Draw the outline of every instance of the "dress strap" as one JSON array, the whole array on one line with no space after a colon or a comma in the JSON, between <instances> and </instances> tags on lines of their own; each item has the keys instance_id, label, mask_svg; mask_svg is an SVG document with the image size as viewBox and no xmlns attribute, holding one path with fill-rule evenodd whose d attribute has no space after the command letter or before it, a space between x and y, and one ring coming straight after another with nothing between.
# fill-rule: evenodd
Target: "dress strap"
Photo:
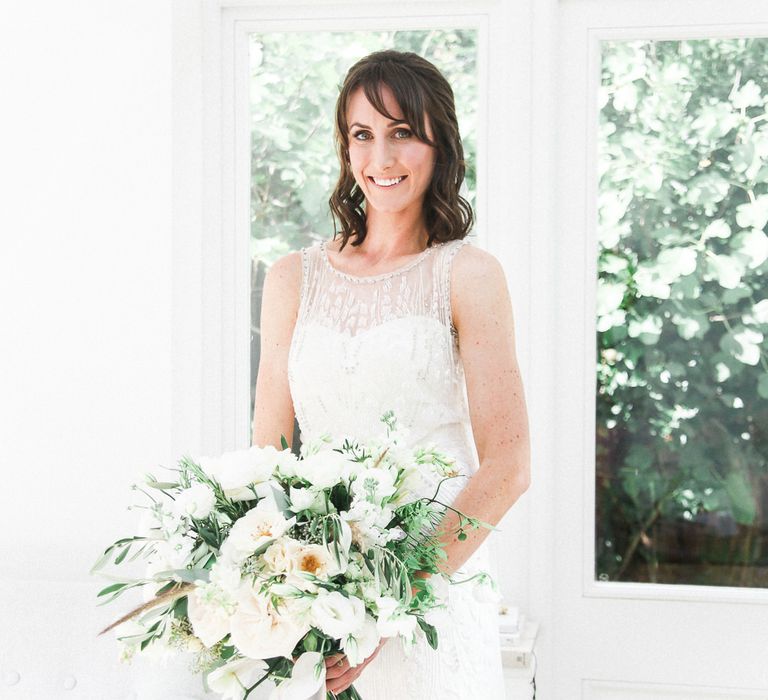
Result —
<instances>
[{"instance_id":1,"label":"dress strap","mask_svg":"<svg viewBox=\"0 0 768 700\"><path fill-rule=\"evenodd\" d=\"M454 325L451 303L451 273L453 260L460 248L470 242L465 238L447 242L442 248L437 264L436 277L438 284L438 305L439 317L442 323L450 328L452 334L458 341L458 334Z\"/></svg>"}]
</instances>

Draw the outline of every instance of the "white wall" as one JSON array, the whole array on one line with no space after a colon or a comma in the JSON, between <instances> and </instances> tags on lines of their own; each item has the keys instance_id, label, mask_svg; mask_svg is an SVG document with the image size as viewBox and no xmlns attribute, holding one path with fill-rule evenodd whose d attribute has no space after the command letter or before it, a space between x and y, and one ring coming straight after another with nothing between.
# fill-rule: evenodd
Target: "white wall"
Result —
<instances>
[{"instance_id":1,"label":"white wall","mask_svg":"<svg viewBox=\"0 0 768 700\"><path fill-rule=\"evenodd\" d=\"M117 663L118 646L111 637L96 638L96 632L127 606L123 604L95 608L95 592L105 585L87 575L97 553L133 527L134 516L125 509L133 499L127 485L141 472L170 461L171 135L171 2L136 0L126 3L104 0L3 2L0 17L0 297L0 525L0 698L123 698L144 696L132 679L139 675Z\"/></svg>"}]
</instances>

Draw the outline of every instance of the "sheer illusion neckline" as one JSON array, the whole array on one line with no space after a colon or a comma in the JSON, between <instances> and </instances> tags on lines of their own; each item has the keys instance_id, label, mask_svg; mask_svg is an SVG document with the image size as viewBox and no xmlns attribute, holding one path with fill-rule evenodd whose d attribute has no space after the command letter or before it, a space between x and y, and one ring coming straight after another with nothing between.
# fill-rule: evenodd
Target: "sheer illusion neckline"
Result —
<instances>
[{"instance_id":1,"label":"sheer illusion neckline","mask_svg":"<svg viewBox=\"0 0 768 700\"><path fill-rule=\"evenodd\" d=\"M365 276L353 275L338 269L331 262L327 252L326 241L320 241L320 248L321 256L326 266L334 273L348 280L355 282L374 282L378 280L386 279L405 272L411 269L421 262L432 250L445 244L445 242L436 243L427 248L410 261L401 266L390 271L378 274Z\"/></svg>"}]
</instances>

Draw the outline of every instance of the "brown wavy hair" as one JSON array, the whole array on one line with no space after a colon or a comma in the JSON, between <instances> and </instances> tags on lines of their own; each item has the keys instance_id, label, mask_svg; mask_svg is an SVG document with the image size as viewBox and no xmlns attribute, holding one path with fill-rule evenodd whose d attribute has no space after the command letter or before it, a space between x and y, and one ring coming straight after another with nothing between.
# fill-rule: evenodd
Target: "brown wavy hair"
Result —
<instances>
[{"instance_id":1,"label":"brown wavy hair","mask_svg":"<svg viewBox=\"0 0 768 700\"><path fill-rule=\"evenodd\" d=\"M351 237L353 246L361 245L366 236L366 215L363 205L365 197L353 176L349 161L349 128L346 116L351 95L361 86L369 101L379 113L392 120L397 118L387 112L381 94L383 84L390 88L408 124L418 139L437 149L433 173L423 201L429 248L433 243L465 238L473 226L474 218L471 204L458 193L465 176L466 164L456 116L453 90L444 76L432 63L415 53L388 49L372 53L355 63L347 73L336 104L335 134L336 148L341 168L339 178L329 201L334 223L334 240L338 232L335 221L339 222L343 249ZM434 141L426 135L424 113L429 115Z\"/></svg>"}]
</instances>

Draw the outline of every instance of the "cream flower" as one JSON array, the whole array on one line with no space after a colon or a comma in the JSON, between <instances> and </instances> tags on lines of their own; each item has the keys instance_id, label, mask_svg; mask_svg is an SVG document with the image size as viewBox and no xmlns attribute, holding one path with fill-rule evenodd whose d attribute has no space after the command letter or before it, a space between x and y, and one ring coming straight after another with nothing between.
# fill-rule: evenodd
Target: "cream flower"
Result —
<instances>
[{"instance_id":1,"label":"cream flower","mask_svg":"<svg viewBox=\"0 0 768 700\"><path fill-rule=\"evenodd\" d=\"M319 652L304 652L296 661L292 670L291 677L278 685L269 696L269 700L305 700L316 697L319 691L325 687L326 675L326 668L323 657Z\"/></svg>"},{"instance_id":2,"label":"cream flower","mask_svg":"<svg viewBox=\"0 0 768 700\"><path fill-rule=\"evenodd\" d=\"M341 648L347 657L351 667L357 666L372 654L380 643L381 637L378 632L376 622L372 616L366 614L362 625L355 630L341 638Z\"/></svg>"},{"instance_id":3,"label":"cream flower","mask_svg":"<svg viewBox=\"0 0 768 700\"><path fill-rule=\"evenodd\" d=\"M176 513L180 516L186 516L197 519L203 519L209 516L215 505L215 496L213 491L208 485L200 483L196 483L184 490L177 495L173 506Z\"/></svg>"},{"instance_id":4,"label":"cream flower","mask_svg":"<svg viewBox=\"0 0 768 700\"><path fill-rule=\"evenodd\" d=\"M384 596L376 599L376 605L378 613L377 626L379 634L383 637L390 637L399 635L408 640L412 639L418 624L416 616L408 614L397 600L388 596Z\"/></svg>"},{"instance_id":5,"label":"cream flower","mask_svg":"<svg viewBox=\"0 0 768 700\"><path fill-rule=\"evenodd\" d=\"M224 590L214 583L208 583L201 585L196 585L195 589L187 595L188 609L188 616L195 634L207 648L211 647L229 633L229 624L230 618L236 607L236 603Z\"/></svg>"},{"instance_id":6,"label":"cream flower","mask_svg":"<svg viewBox=\"0 0 768 700\"><path fill-rule=\"evenodd\" d=\"M313 581L313 577L326 581L331 577L343 572L346 562L344 561L342 566L338 565L333 554L324 546L319 544L303 544L293 551L293 561L285 582L293 585L303 590L313 592L317 590L317 586Z\"/></svg>"},{"instance_id":7,"label":"cream flower","mask_svg":"<svg viewBox=\"0 0 768 700\"><path fill-rule=\"evenodd\" d=\"M326 634L336 639L341 639L350 635L361 629L365 621L365 607L362 600L353 596L345 596L337 591L328 592L321 588L318 596L312 604L312 624Z\"/></svg>"},{"instance_id":8,"label":"cream flower","mask_svg":"<svg viewBox=\"0 0 768 700\"><path fill-rule=\"evenodd\" d=\"M290 486L289 497L292 511L297 513L311 508L315 505L316 501L323 498L323 494L309 488L297 488Z\"/></svg>"},{"instance_id":9,"label":"cream flower","mask_svg":"<svg viewBox=\"0 0 768 700\"><path fill-rule=\"evenodd\" d=\"M303 544L289 537L282 537L277 539L274 543L267 548L262 557L272 574L287 574L293 572L296 566L296 557Z\"/></svg>"},{"instance_id":10,"label":"cream flower","mask_svg":"<svg viewBox=\"0 0 768 700\"><path fill-rule=\"evenodd\" d=\"M222 544L221 551L223 556L229 561L236 563L241 563L248 557L265 544L278 538L294 525L295 517L286 520L282 513L271 508L265 501L261 501L254 509L249 511L234 523L227 538Z\"/></svg>"},{"instance_id":11,"label":"cream flower","mask_svg":"<svg viewBox=\"0 0 768 700\"><path fill-rule=\"evenodd\" d=\"M279 463L288 461L286 457L273 446L269 445L264 447L253 446L248 449L229 451L224 453L218 458L200 457L199 462L203 470L219 482L226 496L233 500L249 500L254 498L253 493L248 486L269 480Z\"/></svg>"},{"instance_id":12,"label":"cream flower","mask_svg":"<svg viewBox=\"0 0 768 700\"><path fill-rule=\"evenodd\" d=\"M222 700L243 700L246 688L251 686L259 680L267 669L267 665L262 661L245 658L237 658L211 672L207 678L207 683L213 691L221 695Z\"/></svg>"},{"instance_id":13,"label":"cream flower","mask_svg":"<svg viewBox=\"0 0 768 700\"><path fill-rule=\"evenodd\" d=\"M310 625L299 616L291 613L288 607L280 614L272 604L268 596L259 594L258 589L245 582L241 587L238 599L238 608L230 621L231 640L242 654L253 659L265 659L278 656L290 657L294 648L298 642L310 629Z\"/></svg>"},{"instance_id":14,"label":"cream flower","mask_svg":"<svg viewBox=\"0 0 768 700\"><path fill-rule=\"evenodd\" d=\"M339 513L342 520L346 522L350 529L351 539L361 550L366 551L371 544L385 545L391 535L386 531L386 527L393 517L393 510L387 506L383 507L357 496L353 499L350 510Z\"/></svg>"},{"instance_id":15,"label":"cream flower","mask_svg":"<svg viewBox=\"0 0 768 700\"><path fill-rule=\"evenodd\" d=\"M332 487L341 480L348 460L344 455L333 450L325 450L308 455L305 459L298 461L295 466L296 476L307 481L316 489L323 489Z\"/></svg>"}]
</instances>

